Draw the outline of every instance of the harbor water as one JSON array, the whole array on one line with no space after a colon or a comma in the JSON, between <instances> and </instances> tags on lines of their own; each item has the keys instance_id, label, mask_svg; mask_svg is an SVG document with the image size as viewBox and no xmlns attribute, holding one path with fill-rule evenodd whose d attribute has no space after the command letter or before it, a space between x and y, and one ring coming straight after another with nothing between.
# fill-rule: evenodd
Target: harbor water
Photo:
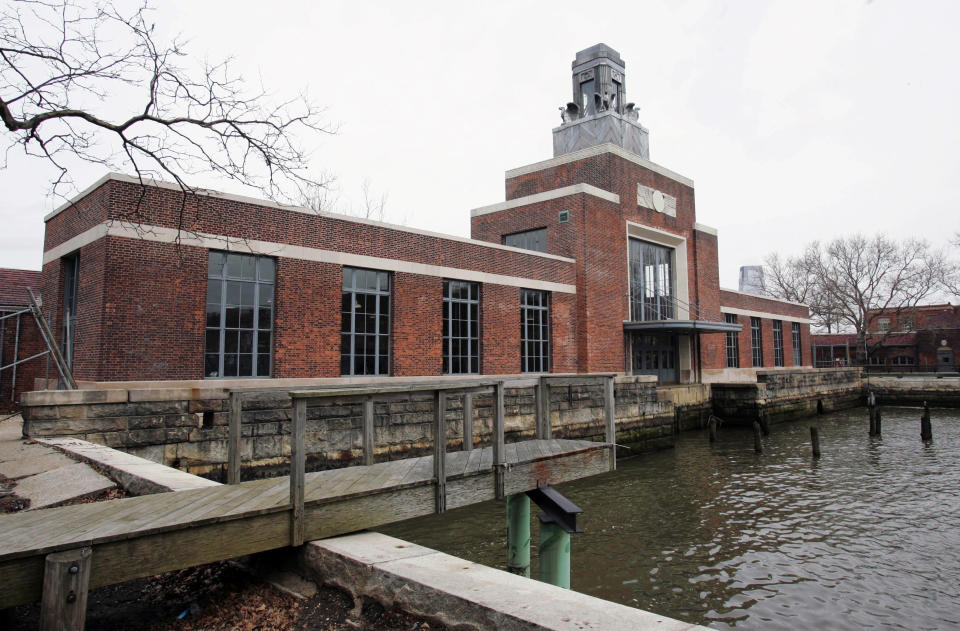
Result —
<instances>
[{"instance_id":1,"label":"harbor water","mask_svg":"<svg viewBox=\"0 0 960 631\"><path fill-rule=\"evenodd\" d=\"M585 511L578 520L585 532L572 536L572 588L584 593L718 629L960 629L960 411L933 409L933 442L920 441L920 409L883 408L882 437L869 437L866 409L855 409L772 426L762 455L755 454L751 430L721 426L717 443L709 443L706 431L680 434L674 449L619 459L617 471L563 485L558 489ZM382 532L493 567L506 567L505 503L487 503L381 528ZM809 426L819 427L822 457L816 461L811 455ZM533 576L537 577L537 526L533 523Z\"/></svg>"}]
</instances>

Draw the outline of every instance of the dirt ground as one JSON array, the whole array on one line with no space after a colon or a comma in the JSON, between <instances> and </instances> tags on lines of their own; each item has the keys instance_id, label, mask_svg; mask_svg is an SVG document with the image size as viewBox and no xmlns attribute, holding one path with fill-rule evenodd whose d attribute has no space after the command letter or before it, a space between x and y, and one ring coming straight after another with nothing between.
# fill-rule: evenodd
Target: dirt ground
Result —
<instances>
[{"instance_id":1,"label":"dirt ground","mask_svg":"<svg viewBox=\"0 0 960 631\"><path fill-rule=\"evenodd\" d=\"M385 609L373 601L364 603L359 616L354 617L352 597L336 588L322 587L309 599L298 599L261 581L235 565L222 562L92 590L88 598L86 631L225 631L229 630L256 631L288 630L305 631L447 631L445 626L393 609ZM15 608L6 612L7 619L0 618L0 628L12 631L34 631L38 627L39 604Z\"/></svg>"}]
</instances>

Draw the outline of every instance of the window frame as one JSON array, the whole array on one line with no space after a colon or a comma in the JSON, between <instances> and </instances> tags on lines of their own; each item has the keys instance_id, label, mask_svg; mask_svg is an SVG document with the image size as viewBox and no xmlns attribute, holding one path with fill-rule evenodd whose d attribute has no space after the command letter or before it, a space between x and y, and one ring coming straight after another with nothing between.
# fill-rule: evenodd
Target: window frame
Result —
<instances>
[{"instance_id":1,"label":"window frame","mask_svg":"<svg viewBox=\"0 0 960 631\"><path fill-rule=\"evenodd\" d=\"M629 236L628 247L630 317L633 322L671 320L676 317L675 301L676 265L675 260L676 250L672 247Z\"/></svg>"},{"instance_id":2,"label":"window frame","mask_svg":"<svg viewBox=\"0 0 960 631\"><path fill-rule=\"evenodd\" d=\"M547 226L535 228L502 235L501 240L503 245L536 252L547 253ZM511 240L516 240L520 243L510 243Z\"/></svg>"},{"instance_id":3,"label":"window frame","mask_svg":"<svg viewBox=\"0 0 960 631\"><path fill-rule=\"evenodd\" d=\"M728 331L725 333L726 341L726 368L740 368L739 351L739 332L735 331ZM737 314L729 313L724 313L725 322L731 324L739 324Z\"/></svg>"},{"instance_id":4,"label":"window frame","mask_svg":"<svg viewBox=\"0 0 960 631\"><path fill-rule=\"evenodd\" d=\"M763 368L762 327L762 320L758 317L750 316L751 345L751 359L752 367L757 368Z\"/></svg>"},{"instance_id":5,"label":"window frame","mask_svg":"<svg viewBox=\"0 0 960 631\"><path fill-rule=\"evenodd\" d=\"M210 249L208 253L207 292L204 320L205 341L204 346L203 371L205 379L223 379L270 378L273 374L274 325L276 310L276 291L277 261L274 257ZM228 338L234 331L237 337L237 353L226 353ZM225 374L229 355L236 355L235 375ZM209 374L208 367L209 356L217 355L217 374ZM250 355L250 374L242 374L242 369L243 355ZM220 285L218 301L214 302L210 300L214 292L210 281L217 281ZM231 307L237 309L236 326L230 326L228 311ZM260 328L263 309L268 311L270 322L268 328ZM250 353L240 352L245 334L249 335ZM218 305L217 326L211 326L211 308ZM249 326L242 326L245 308L252 309ZM211 334L215 334L218 340L217 353L210 352ZM245 261L250 261L253 271L252 278L244 277ZM250 306L243 303L243 296L248 285L251 289ZM239 274L231 274L231 257L238 261ZM214 275L215 257L222 257L218 275ZM261 371L260 360L266 357L266 372ZM238 296L238 304L231 302L230 293ZM271 270L269 281L265 273L268 266ZM268 336L266 344L261 344L264 333Z\"/></svg>"},{"instance_id":6,"label":"window frame","mask_svg":"<svg viewBox=\"0 0 960 631\"><path fill-rule=\"evenodd\" d=\"M479 374L481 369L481 311L480 307L481 295L481 283L459 280L443 279L442 317L442 338L443 342L442 363L442 374L448 375L463 374ZM467 331L466 335L453 336L454 324L458 320L465 324ZM454 298L454 289L458 287L466 287L468 298ZM457 305L465 308L466 318L453 318ZM461 349L466 348L466 353L454 353L454 348L458 341ZM465 360L468 370L454 370L454 364L458 363L461 369Z\"/></svg>"},{"instance_id":7,"label":"window frame","mask_svg":"<svg viewBox=\"0 0 960 631\"><path fill-rule=\"evenodd\" d=\"M551 313L551 295L549 291L526 289L521 289L520 304L521 350L521 373L549 373L551 369L551 356L552 352L550 319ZM528 335L531 326L528 322L529 316L535 316L536 321L532 325L539 333L538 337L533 338Z\"/></svg>"},{"instance_id":8,"label":"window frame","mask_svg":"<svg viewBox=\"0 0 960 631\"><path fill-rule=\"evenodd\" d=\"M773 351L774 357L774 367L784 367L785 365L782 320L772 320Z\"/></svg>"},{"instance_id":9,"label":"window frame","mask_svg":"<svg viewBox=\"0 0 960 631\"><path fill-rule=\"evenodd\" d=\"M794 366L802 366L802 341L801 328L799 322L791 322L791 331L793 347L793 356Z\"/></svg>"},{"instance_id":10,"label":"window frame","mask_svg":"<svg viewBox=\"0 0 960 631\"><path fill-rule=\"evenodd\" d=\"M343 266L341 287L340 372L341 376L390 376L392 369L392 298L394 280L392 273L388 271L348 266ZM373 372L368 371L366 361L362 371L357 372L357 342L361 337L365 348L371 337L374 345L373 353L363 352L360 357L373 357ZM365 274L374 274L374 288L359 286L358 279ZM363 307L358 301L358 295L366 299L372 297L373 312L362 311L358 306ZM358 331L358 322L364 318L373 318L373 331L368 331L365 323L363 331ZM349 330L344 330L345 317L347 313L344 308L348 294L350 307L349 318ZM386 297L386 315L381 311L385 301L381 299ZM347 274L350 274L350 286L347 287ZM381 353L381 343L386 343L386 348ZM348 341L349 349L345 351L345 345ZM382 284L386 284L386 289L382 289ZM350 370L344 370L345 364Z\"/></svg>"}]
</instances>

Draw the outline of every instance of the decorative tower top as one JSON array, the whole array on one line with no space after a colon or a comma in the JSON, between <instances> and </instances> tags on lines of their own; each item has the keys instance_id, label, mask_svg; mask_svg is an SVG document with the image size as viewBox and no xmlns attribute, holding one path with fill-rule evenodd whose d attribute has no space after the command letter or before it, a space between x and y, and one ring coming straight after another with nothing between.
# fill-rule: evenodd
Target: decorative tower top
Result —
<instances>
[{"instance_id":1,"label":"decorative tower top","mask_svg":"<svg viewBox=\"0 0 960 631\"><path fill-rule=\"evenodd\" d=\"M589 147L609 142L616 144L649 160L648 131L638 123L639 113L634 103L626 103L625 78L625 65L618 52L605 44L600 43L577 53L572 65L573 100L561 109L562 126L554 130L554 157Z\"/></svg>"}]
</instances>

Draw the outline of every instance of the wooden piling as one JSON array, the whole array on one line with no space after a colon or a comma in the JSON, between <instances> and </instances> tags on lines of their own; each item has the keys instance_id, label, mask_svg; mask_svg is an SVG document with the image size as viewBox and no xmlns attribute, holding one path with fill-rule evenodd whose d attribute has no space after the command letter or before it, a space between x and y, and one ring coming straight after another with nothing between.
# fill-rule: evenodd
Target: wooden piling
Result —
<instances>
[{"instance_id":1,"label":"wooden piling","mask_svg":"<svg viewBox=\"0 0 960 631\"><path fill-rule=\"evenodd\" d=\"M924 411L921 417L921 439L925 442L929 442L933 440L929 406L925 400L924 405Z\"/></svg>"},{"instance_id":2,"label":"wooden piling","mask_svg":"<svg viewBox=\"0 0 960 631\"><path fill-rule=\"evenodd\" d=\"M445 471L446 449L446 424L445 420L446 394L441 390L435 390L434 395L434 426L433 430L434 444L433 462L434 466L435 490L435 513L444 513L446 509L446 475Z\"/></svg>"},{"instance_id":3,"label":"wooden piling","mask_svg":"<svg viewBox=\"0 0 960 631\"><path fill-rule=\"evenodd\" d=\"M362 461L363 465L368 466L374 464L375 445L374 436L374 402L371 396L363 401L363 413L362 444L363 448Z\"/></svg>"},{"instance_id":4,"label":"wooden piling","mask_svg":"<svg viewBox=\"0 0 960 631\"><path fill-rule=\"evenodd\" d=\"M45 558L39 627L41 631L83 631L85 624L85 617L92 557L92 549L87 547L49 554Z\"/></svg>"},{"instance_id":5,"label":"wooden piling","mask_svg":"<svg viewBox=\"0 0 960 631\"><path fill-rule=\"evenodd\" d=\"M762 432L760 424L758 421L754 421L753 424L754 440L754 444L755 452L759 454L763 454L762 436Z\"/></svg>"},{"instance_id":6,"label":"wooden piling","mask_svg":"<svg viewBox=\"0 0 960 631\"><path fill-rule=\"evenodd\" d=\"M759 419L759 424L762 431L763 436L769 436L770 433L768 420L766 412L761 412Z\"/></svg>"},{"instance_id":7,"label":"wooden piling","mask_svg":"<svg viewBox=\"0 0 960 631\"><path fill-rule=\"evenodd\" d=\"M816 410L818 415L820 415L824 414L824 407L821 399L817 401L817 406Z\"/></svg>"},{"instance_id":8,"label":"wooden piling","mask_svg":"<svg viewBox=\"0 0 960 631\"><path fill-rule=\"evenodd\" d=\"M708 420L709 436L709 440L711 443L716 442L717 436L717 417L711 414Z\"/></svg>"},{"instance_id":9,"label":"wooden piling","mask_svg":"<svg viewBox=\"0 0 960 631\"><path fill-rule=\"evenodd\" d=\"M605 419L606 441L611 445L610 462L610 471L616 470L616 442L615 397L615 377L611 376L606 378L605 383L605 401L604 405Z\"/></svg>"},{"instance_id":10,"label":"wooden piling","mask_svg":"<svg viewBox=\"0 0 960 631\"><path fill-rule=\"evenodd\" d=\"M881 427L881 410L879 405L875 407L874 427L876 436L881 436L882 432Z\"/></svg>"},{"instance_id":11,"label":"wooden piling","mask_svg":"<svg viewBox=\"0 0 960 631\"><path fill-rule=\"evenodd\" d=\"M298 546L304 543L304 515L305 453L306 399L295 399L292 431L291 437L290 498L291 510L291 546Z\"/></svg>"},{"instance_id":12,"label":"wooden piling","mask_svg":"<svg viewBox=\"0 0 960 631\"><path fill-rule=\"evenodd\" d=\"M817 459L821 457L820 445L818 431L818 427L811 426L810 429L811 440L812 450L813 457Z\"/></svg>"},{"instance_id":13,"label":"wooden piling","mask_svg":"<svg viewBox=\"0 0 960 631\"><path fill-rule=\"evenodd\" d=\"M504 469L505 465L504 422L504 381L498 381L494 388L495 393L494 402L494 419L492 444L492 450L495 485L495 497L502 500L505 496L505 488Z\"/></svg>"},{"instance_id":14,"label":"wooden piling","mask_svg":"<svg viewBox=\"0 0 960 631\"><path fill-rule=\"evenodd\" d=\"M537 416L536 439L548 440L552 439L551 416L550 387L547 378L541 376L536 387L537 407Z\"/></svg>"},{"instance_id":15,"label":"wooden piling","mask_svg":"<svg viewBox=\"0 0 960 631\"><path fill-rule=\"evenodd\" d=\"M242 407L241 392L232 390L229 394L229 412L227 484L239 484L241 480L241 463Z\"/></svg>"},{"instance_id":16,"label":"wooden piling","mask_svg":"<svg viewBox=\"0 0 960 631\"><path fill-rule=\"evenodd\" d=\"M462 447L464 451L471 451L473 448L473 393L467 393L463 395L462 415L463 433L463 443Z\"/></svg>"}]
</instances>

